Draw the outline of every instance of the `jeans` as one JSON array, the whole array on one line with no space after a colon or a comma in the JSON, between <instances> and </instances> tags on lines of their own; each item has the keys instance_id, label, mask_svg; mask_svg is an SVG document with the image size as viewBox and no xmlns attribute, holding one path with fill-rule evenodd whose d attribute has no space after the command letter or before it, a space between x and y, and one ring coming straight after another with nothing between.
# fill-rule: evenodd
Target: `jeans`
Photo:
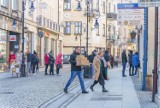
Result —
<instances>
[{"instance_id":1,"label":"jeans","mask_svg":"<svg viewBox=\"0 0 160 108\"><path fill-rule=\"evenodd\" d=\"M56 65L56 72L57 76L59 73L60 67L59 69Z\"/></svg>"},{"instance_id":2,"label":"jeans","mask_svg":"<svg viewBox=\"0 0 160 108\"><path fill-rule=\"evenodd\" d=\"M30 73L31 67L31 62L27 62L27 69L28 73Z\"/></svg>"},{"instance_id":3,"label":"jeans","mask_svg":"<svg viewBox=\"0 0 160 108\"><path fill-rule=\"evenodd\" d=\"M134 75L136 75L138 70L138 66L135 66L135 71Z\"/></svg>"},{"instance_id":4,"label":"jeans","mask_svg":"<svg viewBox=\"0 0 160 108\"><path fill-rule=\"evenodd\" d=\"M127 63L122 63L123 68L122 72L122 76L125 76L126 64Z\"/></svg>"},{"instance_id":5,"label":"jeans","mask_svg":"<svg viewBox=\"0 0 160 108\"><path fill-rule=\"evenodd\" d=\"M129 68L129 75L133 75L134 69L134 65L133 67L131 63L128 65L130 65Z\"/></svg>"},{"instance_id":6,"label":"jeans","mask_svg":"<svg viewBox=\"0 0 160 108\"><path fill-rule=\"evenodd\" d=\"M49 64L45 64L45 75L49 74L47 73L48 65Z\"/></svg>"},{"instance_id":7,"label":"jeans","mask_svg":"<svg viewBox=\"0 0 160 108\"><path fill-rule=\"evenodd\" d=\"M50 76L51 74L54 75L54 64L50 64Z\"/></svg>"},{"instance_id":8,"label":"jeans","mask_svg":"<svg viewBox=\"0 0 160 108\"><path fill-rule=\"evenodd\" d=\"M32 72L34 75L35 71L36 65L34 62L32 65Z\"/></svg>"},{"instance_id":9,"label":"jeans","mask_svg":"<svg viewBox=\"0 0 160 108\"><path fill-rule=\"evenodd\" d=\"M71 71L71 76L64 89L67 89L77 75L78 75L79 80L81 87L82 91L85 91L84 82L82 76L82 71Z\"/></svg>"},{"instance_id":10,"label":"jeans","mask_svg":"<svg viewBox=\"0 0 160 108\"><path fill-rule=\"evenodd\" d=\"M94 76L94 69L93 64L90 64L90 69L92 72L92 76Z\"/></svg>"}]
</instances>

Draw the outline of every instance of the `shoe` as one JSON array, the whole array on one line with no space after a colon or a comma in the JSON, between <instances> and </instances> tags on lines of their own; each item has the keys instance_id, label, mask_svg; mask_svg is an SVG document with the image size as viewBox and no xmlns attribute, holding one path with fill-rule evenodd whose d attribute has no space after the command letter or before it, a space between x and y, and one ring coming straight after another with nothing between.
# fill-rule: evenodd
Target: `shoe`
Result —
<instances>
[{"instance_id":1,"label":"shoe","mask_svg":"<svg viewBox=\"0 0 160 108\"><path fill-rule=\"evenodd\" d=\"M123 75L123 77L128 77L125 75Z\"/></svg>"},{"instance_id":2,"label":"shoe","mask_svg":"<svg viewBox=\"0 0 160 108\"><path fill-rule=\"evenodd\" d=\"M85 90L86 91L82 91L83 95L84 94L90 93L89 92Z\"/></svg>"},{"instance_id":3,"label":"shoe","mask_svg":"<svg viewBox=\"0 0 160 108\"><path fill-rule=\"evenodd\" d=\"M129 76L132 76L130 73Z\"/></svg>"},{"instance_id":4,"label":"shoe","mask_svg":"<svg viewBox=\"0 0 160 108\"><path fill-rule=\"evenodd\" d=\"M46 72L45 75L48 75Z\"/></svg>"},{"instance_id":5,"label":"shoe","mask_svg":"<svg viewBox=\"0 0 160 108\"><path fill-rule=\"evenodd\" d=\"M103 88L102 92L110 92L108 90L104 89Z\"/></svg>"},{"instance_id":6,"label":"shoe","mask_svg":"<svg viewBox=\"0 0 160 108\"><path fill-rule=\"evenodd\" d=\"M91 84L90 88L92 92L94 91L93 86Z\"/></svg>"},{"instance_id":7,"label":"shoe","mask_svg":"<svg viewBox=\"0 0 160 108\"><path fill-rule=\"evenodd\" d=\"M68 93L67 89L64 89L64 92L67 93Z\"/></svg>"}]
</instances>

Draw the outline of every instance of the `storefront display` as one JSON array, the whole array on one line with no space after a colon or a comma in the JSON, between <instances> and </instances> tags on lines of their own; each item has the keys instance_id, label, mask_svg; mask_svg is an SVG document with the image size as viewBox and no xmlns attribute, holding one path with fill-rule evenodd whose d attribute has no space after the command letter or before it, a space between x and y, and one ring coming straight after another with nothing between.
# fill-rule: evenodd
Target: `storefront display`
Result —
<instances>
[{"instance_id":1,"label":"storefront display","mask_svg":"<svg viewBox=\"0 0 160 108\"><path fill-rule=\"evenodd\" d=\"M6 66L7 59L6 54L7 56L7 48L6 50L7 42L7 31L1 30L0 31L0 71L3 71L4 69L5 64Z\"/></svg>"}]
</instances>

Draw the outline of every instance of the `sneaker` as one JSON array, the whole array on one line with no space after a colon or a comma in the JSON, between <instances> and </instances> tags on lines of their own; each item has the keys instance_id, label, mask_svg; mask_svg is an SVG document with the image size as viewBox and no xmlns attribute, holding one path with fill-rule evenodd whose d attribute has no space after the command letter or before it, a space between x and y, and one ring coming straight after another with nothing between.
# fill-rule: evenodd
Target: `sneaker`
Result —
<instances>
[{"instance_id":1,"label":"sneaker","mask_svg":"<svg viewBox=\"0 0 160 108\"><path fill-rule=\"evenodd\" d=\"M67 93L68 93L67 89L64 89L64 92Z\"/></svg>"},{"instance_id":2,"label":"sneaker","mask_svg":"<svg viewBox=\"0 0 160 108\"><path fill-rule=\"evenodd\" d=\"M86 91L82 91L83 94L88 94L89 92L85 90Z\"/></svg>"}]
</instances>

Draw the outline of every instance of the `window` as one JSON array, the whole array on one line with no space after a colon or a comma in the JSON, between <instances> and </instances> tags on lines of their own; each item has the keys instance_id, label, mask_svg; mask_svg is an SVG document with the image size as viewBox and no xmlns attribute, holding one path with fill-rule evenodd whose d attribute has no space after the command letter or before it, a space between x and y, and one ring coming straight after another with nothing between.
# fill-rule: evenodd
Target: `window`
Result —
<instances>
[{"instance_id":1,"label":"window","mask_svg":"<svg viewBox=\"0 0 160 108\"><path fill-rule=\"evenodd\" d=\"M77 21L76 23L75 21L75 31L74 29L75 33L76 34L82 34L82 22Z\"/></svg>"},{"instance_id":2,"label":"window","mask_svg":"<svg viewBox=\"0 0 160 108\"><path fill-rule=\"evenodd\" d=\"M105 24L103 24L103 36L105 36Z\"/></svg>"},{"instance_id":3,"label":"window","mask_svg":"<svg viewBox=\"0 0 160 108\"><path fill-rule=\"evenodd\" d=\"M8 7L8 0L1 0L1 5L7 7Z\"/></svg>"},{"instance_id":4,"label":"window","mask_svg":"<svg viewBox=\"0 0 160 108\"><path fill-rule=\"evenodd\" d=\"M64 29L64 34L71 34L71 22L64 22L66 23L66 27Z\"/></svg>"},{"instance_id":5,"label":"window","mask_svg":"<svg viewBox=\"0 0 160 108\"><path fill-rule=\"evenodd\" d=\"M47 22L47 26L49 29L49 22L50 22L48 18Z\"/></svg>"},{"instance_id":6,"label":"window","mask_svg":"<svg viewBox=\"0 0 160 108\"><path fill-rule=\"evenodd\" d=\"M103 1L103 14L105 14L105 1Z\"/></svg>"},{"instance_id":7,"label":"window","mask_svg":"<svg viewBox=\"0 0 160 108\"><path fill-rule=\"evenodd\" d=\"M114 5L114 13L116 13L116 5Z\"/></svg>"},{"instance_id":8,"label":"window","mask_svg":"<svg viewBox=\"0 0 160 108\"><path fill-rule=\"evenodd\" d=\"M71 10L71 0L64 0L64 10Z\"/></svg>"},{"instance_id":9,"label":"window","mask_svg":"<svg viewBox=\"0 0 160 108\"><path fill-rule=\"evenodd\" d=\"M18 8L17 4L18 4L17 0L12 0L12 10L18 10Z\"/></svg>"},{"instance_id":10,"label":"window","mask_svg":"<svg viewBox=\"0 0 160 108\"><path fill-rule=\"evenodd\" d=\"M52 21L50 21L50 29L52 29Z\"/></svg>"},{"instance_id":11,"label":"window","mask_svg":"<svg viewBox=\"0 0 160 108\"><path fill-rule=\"evenodd\" d=\"M109 14L111 11L111 3L109 3L109 10L108 8L109 12L108 10Z\"/></svg>"}]
</instances>

